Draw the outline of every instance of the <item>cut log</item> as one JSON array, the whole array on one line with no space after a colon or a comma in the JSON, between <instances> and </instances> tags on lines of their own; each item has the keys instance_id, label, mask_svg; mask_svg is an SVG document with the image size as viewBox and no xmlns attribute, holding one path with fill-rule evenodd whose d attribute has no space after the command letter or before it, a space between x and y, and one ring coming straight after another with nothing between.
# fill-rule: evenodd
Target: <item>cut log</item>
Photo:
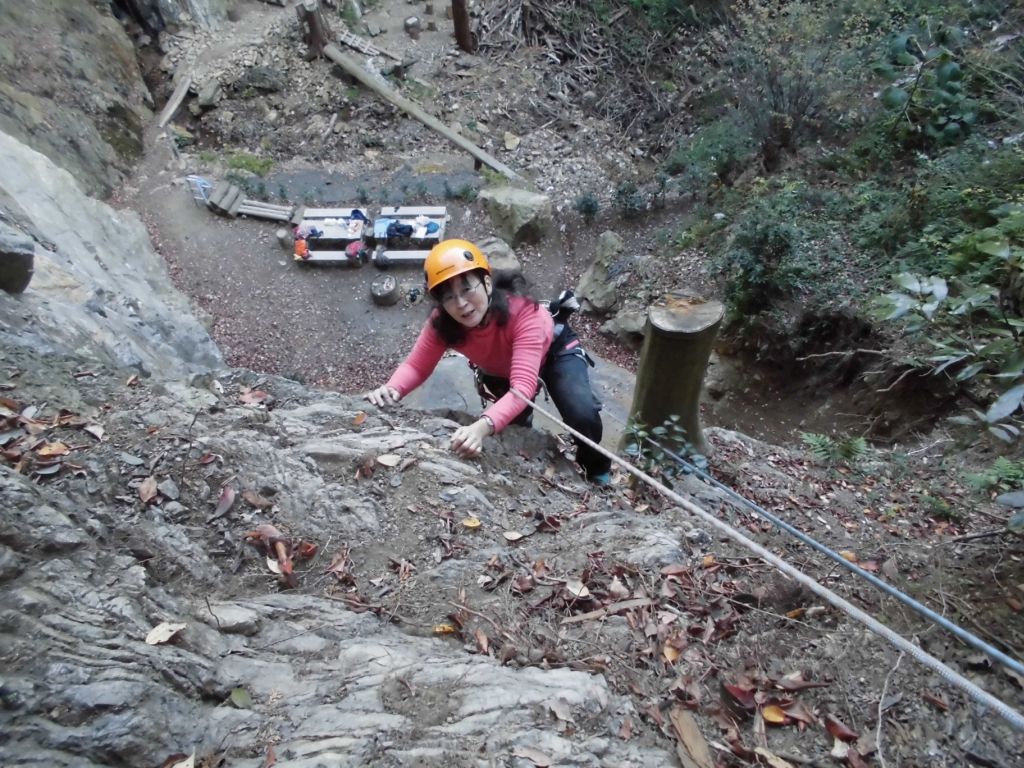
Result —
<instances>
[{"instance_id":1,"label":"cut log","mask_svg":"<svg viewBox=\"0 0 1024 768\"><path fill-rule=\"evenodd\" d=\"M503 175L510 180L525 183L525 179L511 169L464 137L450 129L416 104L398 94L386 85L377 81L354 60L348 57L335 44L327 44L322 53L347 73L392 104L437 132L484 164Z\"/></svg>"},{"instance_id":2,"label":"cut log","mask_svg":"<svg viewBox=\"0 0 1024 768\"><path fill-rule=\"evenodd\" d=\"M669 434L657 441L674 450L682 449L684 441L696 452L707 456L708 446L701 431L699 401L705 371L724 312L721 302L670 294L648 310L648 316L629 421L649 429L667 424L674 416L683 434L677 435ZM627 431L623 438L624 448L635 440L632 433Z\"/></svg>"}]
</instances>

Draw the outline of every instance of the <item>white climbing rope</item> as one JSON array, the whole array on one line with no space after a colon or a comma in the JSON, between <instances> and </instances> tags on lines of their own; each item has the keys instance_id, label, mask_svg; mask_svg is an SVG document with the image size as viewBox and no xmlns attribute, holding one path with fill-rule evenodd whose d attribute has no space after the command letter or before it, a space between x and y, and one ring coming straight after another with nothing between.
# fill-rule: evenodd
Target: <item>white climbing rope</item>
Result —
<instances>
[{"instance_id":1,"label":"white climbing rope","mask_svg":"<svg viewBox=\"0 0 1024 768\"><path fill-rule=\"evenodd\" d=\"M697 505L686 499L646 473L612 453L566 424L558 417L527 398L514 387L511 392L525 403L570 433L576 438L608 458L631 474L655 489L735 542L758 555L762 559L804 586L863 625L898 649L908 654L979 703L996 711L1018 731L1024 732L1024 715L983 689L873 617L758 543Z\"/></svg>"}]
</instances>

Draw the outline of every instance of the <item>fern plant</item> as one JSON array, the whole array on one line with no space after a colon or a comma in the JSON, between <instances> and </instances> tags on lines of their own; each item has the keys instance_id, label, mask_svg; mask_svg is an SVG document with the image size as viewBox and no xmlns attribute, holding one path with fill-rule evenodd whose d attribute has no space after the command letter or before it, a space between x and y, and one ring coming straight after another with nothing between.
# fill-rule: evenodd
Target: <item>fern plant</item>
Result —
<instances>
[{"instance_id":1,"label":"fern plant","mask_svg":"<svg viewBox=\"0 0 1024 768\"><path fill-rule=\"evenodd\" d=\"M801 432L801 438L813 459L824 464L835 464L840 463L853 464L865 458L870 450L867 441L861 436L847 437L837 440L829 436L815 433Z\"/></svg>"}]
</instances>

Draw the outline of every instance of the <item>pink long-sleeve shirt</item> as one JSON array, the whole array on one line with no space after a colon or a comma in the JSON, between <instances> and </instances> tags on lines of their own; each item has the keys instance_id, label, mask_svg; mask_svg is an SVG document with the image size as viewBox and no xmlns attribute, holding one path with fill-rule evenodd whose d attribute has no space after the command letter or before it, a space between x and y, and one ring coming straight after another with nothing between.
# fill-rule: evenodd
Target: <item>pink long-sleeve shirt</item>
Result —
<instances>
[{"instance_id":1,"label":"pink long-sleeve shirt","mask_svg":"<svg viewBox=\"0 0 1024 768\"><path fill-rule=\"evenodd\" d=\"M521 296L511 295L508 299L509 321L501 327L492 318L486 325L468 329L464 339L453 348L490 375L509 379L512 387L532 399L539 387L539 371L553 339L553 318L544 308ZM387 383L404 397L428 379L448 347L429 320L425 325L406 360L397 368ZM500 432L527 407L510 391L483 412L494 422L495 432Z\"/></svg>"}]
</instances>

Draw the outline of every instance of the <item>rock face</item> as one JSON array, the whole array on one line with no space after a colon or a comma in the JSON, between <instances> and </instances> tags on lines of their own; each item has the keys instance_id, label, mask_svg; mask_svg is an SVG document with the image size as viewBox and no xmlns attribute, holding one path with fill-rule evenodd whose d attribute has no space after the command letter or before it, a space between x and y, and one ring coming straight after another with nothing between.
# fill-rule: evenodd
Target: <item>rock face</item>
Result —
<instances>
[{"instance_id":1,"label":"rock face","mask_svg":"<svg viewBox=\"0 0 1024 768\"><path fill-rule=\"evenodd\" d=\"M192 314L188 300L171 285L164 260L154 251L143 225L134 214L115 210L85 195L70 174L6 134L0 132L0 217L6 221L4 241L20 243L21 254L27 253L29 243L34 244L34 277L26 292L17 297L0 294L0 323L8 343L27 344L40 348L80 350L83 356L146 373L180 375L221 366L220 352Z\"/></svg>"},{"instance_id":2,"label":"rock face","mask_svg":"<svg viewBox=\"0 0 1024 768\"><path fill-rule=\"evenodd\" d=\"M481 191L479 198L486 208L498 234L514 247L523 243L535 243L540 241L553 224L551 200L547 196L521 189L510 187L491 188Z\"/></svg>"},{"instance_id":3,"label":"rock face","mask_svg":"<svg viewBox=\"0 0 1024 768\"><path fill-rule=\"evenodd\" d=\"M40 416L65 406L105 429L105 436L77 453L73 464L43 481L4 468L0 473L5 512L0 519L0 661L3 665L0 758L4 765L93 766L163 765L176 752L245 768L260 767L272 742L279 766L461 766L524 765L514 754L546 755L553 764L587 766L668 765L673 759L664 746L636 731L628 742L614 736L627 717L639 729L640 714L597 673L542 666L554 647L516 647L490 629L493 648L505 647L504 660L450 636L433 637L432 628L462 599L483 610L486 593L458 594L484 573L503 529L522 520L517 501L481 473L443 477L434 468L436 460L473 467L450 458L446 445L450 421L426 418L419 429L370 415L359 422L360 401L305 389L290 381L226 372L218 390L150 379L129 390L116 368L75 379L79 358L5 347L3 365L25 371L12 395L25 403L48 402ZM313 561L296 563L301 588L281 593L262 556L243 543L243 533L270 519L286 534L318 542L325 550ZM410 513L419 503L443 508L445 494L482 494L480 483L493 504L481 513L488 533L466 539L459 558L433 557L438 520L432 513ZM628 530L638 539L637 558L678 558L679 545L627 511L595 513L573 523L591 530L590 548L613 532ZM367 453L394 452L414 463L354 480L352 469ZM228 513L212 519L221 484L259 493L271 508L257 509L239 499ZM381 601L395 587L403 592L399 619L358 608L362 600ZM270 410L242 405L237 394L249 386L261 386L281 405ZM537 492L535 462L514 473L517 498ZM146 644L148 631L164 621L187 625L170 642ZM142 483L151 476L161 486L172 476L181 502L145 494ZM417 566L409 581L387 566L395 554ZM571 499L548 489L547 510L571 510ZM347 561L351 582L323 573L329 563ZM535 432L529 449L555 452L553 441ZM243 709L228 703L238 687L248 694ZM493 466L513 466L510 451Z\"/></svg>"},{"instance_id":4,"label":"rock face","mask_svg":"<svg viewBox=\"0 0 1024 768\"><path fill-rule=\"evenodd\" d=\"M150 114L145 105L152 102L140 74L133 45L106 4L63 0L41 0L29 3L5 3L0 18L0 129L19 139L70 172L91 192L109 194L141 154L143 127Z\"/></svg>"},{"instance_id":5,"label":"rock face","mask_svg":"<svg viewBox=\"0 0 1024 768\"><path fill-rule=\"evenodd\" d=\"M575 291L583 309L590 312L603 313L613 310L618 302L616 287L618 279L624 275L625 270L621 267L626 244L615 232L607 231L600 236L597 251L593 261L582 275Z\"/></svg>"}]
</instances>

